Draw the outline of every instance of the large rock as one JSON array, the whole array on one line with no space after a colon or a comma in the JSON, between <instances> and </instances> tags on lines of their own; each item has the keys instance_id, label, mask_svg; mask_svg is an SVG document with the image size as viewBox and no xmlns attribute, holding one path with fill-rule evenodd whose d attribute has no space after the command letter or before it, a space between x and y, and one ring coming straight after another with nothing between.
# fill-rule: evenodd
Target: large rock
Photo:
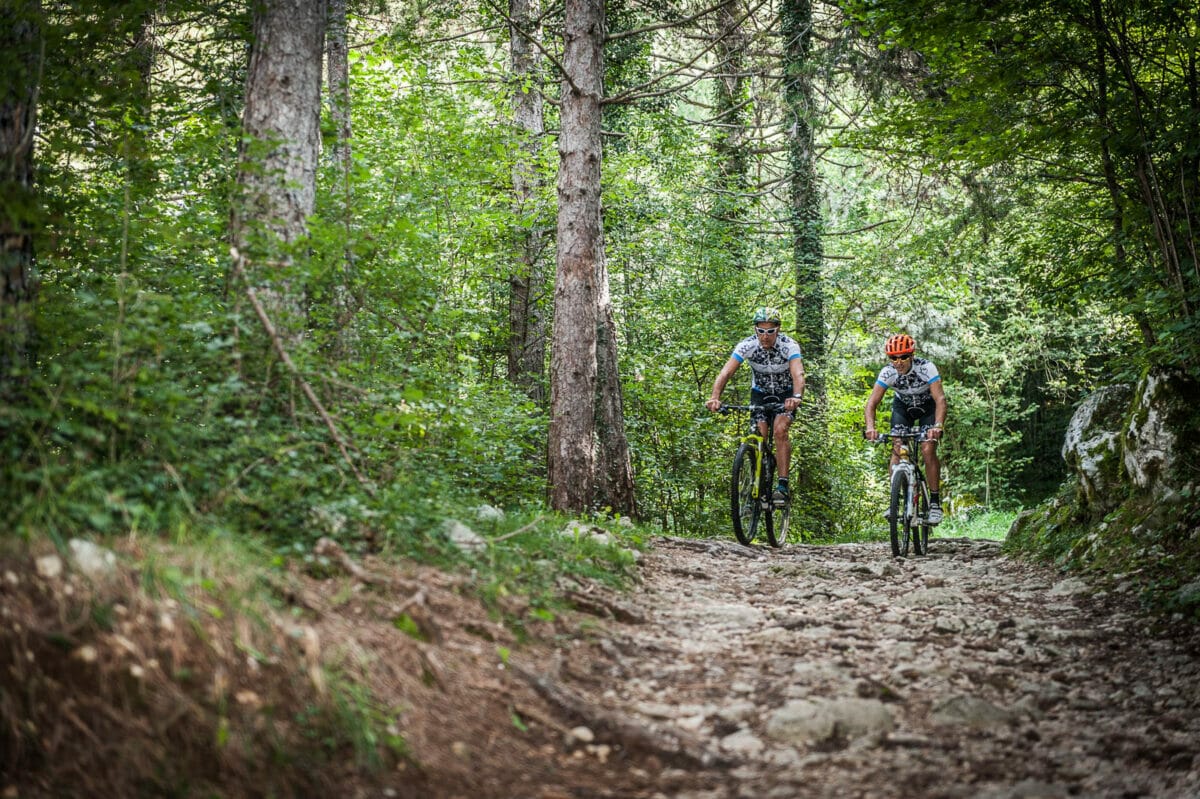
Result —
<instances>
[{"instance_id":1,"label":"large rock","mask_svg":"<svg viewBox=\"0 0 1200 799\"><path fill-rule=\"evenodd\" d=\"M1100 516L1119 504L1125 495L1121 485L1123 476L1121 445L1121 432L1133 394L1132 386L1125 384L1103 387L1087 397L1077 408L1068 426L1062 448L1062 457L1078 478L1078 501L1086 509Z\"/></svg>"},{"instance_id":2,"label":"large rock","mask_svg":"<svg viewBox=\"0 0 1200 799\"><path fill-rule=\"evenodd\" d=\"M1136 395L1123 438L1125 472L1133 486L1139 491L1160 499L1170 491L1182 489L1192 477L1185 473L1200 448L1200 422L1195 403L1200 393L1200 382L1179 372L1150 372L1138 385Z\"/></svg>"}]
</instances>

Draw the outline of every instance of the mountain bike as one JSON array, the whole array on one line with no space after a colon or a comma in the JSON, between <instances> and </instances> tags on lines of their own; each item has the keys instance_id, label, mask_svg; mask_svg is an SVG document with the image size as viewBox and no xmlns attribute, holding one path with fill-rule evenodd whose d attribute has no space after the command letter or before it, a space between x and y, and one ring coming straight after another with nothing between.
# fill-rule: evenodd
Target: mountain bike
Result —
<instances>
[{"instance_id":1,"label":"mountain bike","mask_svg":"<svg viewBox=\"0 0 1200 799\"><path fill-rule=\"evenodd\" d=\"M777 506L772 499L777 462L773 450L773 434L761 435L752 419L747 432L738 437L739 444L733 463L730 494L733 529L738 541L744 545L750 545L758 533L760 524L764 527L767 540L774 547L782 547L785 543L790 521L790 499ZM768 431L773 431L775 416L785 411L781 403L768 403L761 405L723 405L718 409L720 413L739 411L751 412L761 408L766 414Z\"/></svg>"},{"instance_id":2,"label":"mountain bike","mask_svg":"<svg viewBox=\"0 0 1200 799\"><path fill-rule=\"evenodd\" d=\"M928 555L928 539L931 526L927 520L930 502L928 488L921 465L921 457L916 457L921 443L931 440L928 436L929 426L917 426L908 427L895 426L887 433L881 433L876 442L899 440L899 461L891 469L889 517L891 546L894 557L907 557L911 538L915 556Z\"/></svg>"}]
</instances>

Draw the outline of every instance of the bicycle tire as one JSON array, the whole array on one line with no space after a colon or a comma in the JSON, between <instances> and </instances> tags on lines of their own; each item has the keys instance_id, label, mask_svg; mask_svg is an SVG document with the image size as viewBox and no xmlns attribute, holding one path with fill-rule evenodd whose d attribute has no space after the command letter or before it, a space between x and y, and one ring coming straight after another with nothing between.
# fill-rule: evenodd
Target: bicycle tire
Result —
<instances>
[{"instance_id":1,"label":"bicycle tire","mask_svg":"<svg viewBox=\"0 0 1200 799\"><path fill-rule=\"evenodd\" d=\"M767 537L770 544L776 548L781 548L785 545L790 525L790 499L781 507L774 507L768 512Z\"/></svg>"},{"instance_id":2,"label":"bicycle tire","mask_svg":"<svg viewBox=\"0 0 1200 799\"><path fill-rule=\"evenodd\" d=\"M750 545L756 534L761 508L758 499L754 497L755 448L744 442L738 449L734 459L731 483L731 515L734 532L738 541L744 545Z\"/></svg>"},{"instance_id":3,"label":"bicycle tire","mask_svg":"<svg viewBox=\"0 0 1200 799\"><path fill-rule=\"evenodd\" d=\"M770 545L777 548L782 547L786 540L786 536L790 518L790 502L781 507L776 507L772 499L775 480L775 469L776 463L773 454L768 454L763 473L763 483L759 493L764 499L763 504L765 516L766 537Z\"/></svg>"},{"instance_id":4,"label":"bicycle tire","mask_svg":"<svg viewBox=\"0 0 1200 799\"><path fill-rule=\"evenodd\" d=\"M911 521L908 517L908 506L907 502L909 487L909 477L906 471L899 469L892 474L890 506L890 538L893 557L907 557L910 538L910 529Z\"/></svg>"},{"instance_id":5,"label":"bicycle tire","mask_svg":"<svg viewBox=\"0 0 1200 799\"><path fill-rule=\"evenodd\" d=\"M917 518L920 522L914 532L913 541L914 554L918 556L924 556L928 554L928 541L931 525L924 522L928 517L930 501L928 487L924 480L919 480L917 484L916 501Z\"/></svg>"}]
</instances>

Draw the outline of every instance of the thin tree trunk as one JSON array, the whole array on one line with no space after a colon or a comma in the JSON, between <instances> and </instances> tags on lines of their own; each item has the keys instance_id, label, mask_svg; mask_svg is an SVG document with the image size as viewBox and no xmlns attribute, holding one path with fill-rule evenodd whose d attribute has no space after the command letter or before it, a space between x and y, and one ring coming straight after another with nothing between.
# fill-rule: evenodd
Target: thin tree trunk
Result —
<instances>
[{"instance_id":1,"label":"thin tree trunk","mask_svg":"<svg viewBox=\"0 0 1200 799\"><path fill-rule=\"evenodd\" d=\"M618 343L605 260L601 258L598 263L598 295L597 350L598 372L596 407L596 419L599 447L596 484L597 504L619 514L636 517L635 484L630 451L624 421L622 387L619 374Z\"/></svg>"},{"instance_id":2,"label":"thin tree trunk","mask_svg":"<svg viewBox=\"0 0 1200 799\"><path fill-rule=\"evenodd\" d=\"M714 123L718 130L714 142L717 189L714 197L713 212L719 230L723 231L720 247L729 253L729 262L735 269L744 270L749 266L749 250L746 229L749 158L746 143L746 120L748 113L747 85L744 62L747 43L741 24L736 0L728 0L717 10L718 32L714 50L718 59L714 104Z\"/></svg>"},{"instance_id":3,"label":"thin tree trunk","mask_svg":"<svg viewBox=\"0 0 1200 799\"><path fill-rule=\"evenodd\" d=\"M332 149L332 156L337 169L342 208L342 222L349 240L351 223L351 186L352 154L351 101L349 80L347 0L329 0L328 27L326 41L328 104L336 135ZM354 327L351 323L357 309L351 288L353 277L353 253L347 245L339 277L333 288L335 331L334 358L345 357L354 350Z\"/></svg>"},{"instance_id":4,"label":"thin tree trunk","mask_svg":"<svg viewBox=\"0 0 1200 799\"><path fill-rule=\"evenodd\" d=\"M507 374L509 381L522 388L539 406L545 403L545 382L546 326L544 306L545 276L543 255L545 239L537 202L540 185L536 164L545 130L539 53L530 40L540 38L540 8L537 0L510 0L512 77L514 86L513 115L517 132L522 138L513 173L515 216L526 223L519 228L515 269L510 278Z\"/></svg>"},{"instance_id":5,"label":"thin tree trunk","mask_svg":"<svg viewBox=\"0 0 1200 799\"><path fill-rule=\"evenodd\" d=\"M37 203L33 182L33 148L37 105L44 53L41 25L43 20L40 0L34 0L14 6L7 4L0 9L0 49L6 53L0 78L0 402L13 402L34 360L33 317L37 283L34 263L33 226Z\"/></svg>"},{"instance_id":6,"label":"thin tree trunk","mask_svg":"<svg viewBox=\"0 0 1200 799\"><path fill-rule=\"evenodd\" d=\"M290 273L290 246L307 236L307 220L315 206L315 181L320 143L320 88L324 33L327 21L325 0L265 0L255 6L254 35L248 74L236 198L231 221L231 242L248 262L250 283L260 286L259 295L285 343L294 344L302 337L304 326L302 283Z\"/></svg>"},{"instance_id":7,"label":"thin tree trunk","mask_svg":"<svg viewBox=\"0 0 1200 799\"><path fill-rule=\"evenodd\" d=\"M548 460L551 507L558 511L583 512L591 509L596 456L594 402L597 379L596 339L598 300L597 290L598 260L603 258L600 208L602 63L604 12L602 0L568 0L565 4L562 101L558 190L557 275L555 291L554 340L551 364L551 417Z\"/></svg>"},{"instance_id":8,"label":"thin tree trunk","mask_svg":"<svg viewBox=\"0 0 1200 799\"><path fill-rule=\"evenodd\" d=\"M831 490L825 388L823 373L826 351L825 328L825 294L822 271L823 251L822 240L823 226L814 142L816 99L813 83L812 43L813 35L812 0L784 0L780 10L784 44L785 106L788 117L788 161L796 295L796 336L804 355L806 379L806 404L797 412L798 444L792 451L803 459L792 463L791 478L794 512L793 521L802 532L806 526L826 529L832 523Z\"/></svg>"},{"instance_id":9,"label":"thin tree trunk","mask_svg":"<svg viewBox=\"0 0 1200 799\"><path fill-rule=\"evenodd\" d=\"M816 172L813 123L815 100L811 77L812 0L785 0L781 10L785 49L785 100L788 134L791 216L796 289L796 336L803 350L807 368L808 388L818 408L824 405L824 386L820 368L825 356L825 294L821 267L823 258L823 222L820 205L820 190Z\"/></svg>"}]
</instances>

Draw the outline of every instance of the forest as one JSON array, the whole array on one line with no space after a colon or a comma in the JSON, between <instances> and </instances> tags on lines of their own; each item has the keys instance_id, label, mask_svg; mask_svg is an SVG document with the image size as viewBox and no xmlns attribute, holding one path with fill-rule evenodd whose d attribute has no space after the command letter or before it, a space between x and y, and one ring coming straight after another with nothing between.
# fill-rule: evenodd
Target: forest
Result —
<instances>
[{"instance_id":1,"label":"forest","mask_svg":"<svg viewBox=\"0 0 1200 799\"><path fill-rule=\"evenodd\" d=\"M5 546L65 546L74 538L233 548L256 568L329 567L313 548L327 538L347 552L462 566L445 526L487 505L507 515L497 534L577 520L648 535L731 538L727 495L733 444L743 421L704 409L714 378L760 305L783 309L783 330L801 346L809 386L793 432L793 539L809 543L884 540L887 454L863 442L863 408L893 333L909 333L942 374L949 411L941 452L946 536L982 530L1001 539L1017 514L1054 499L1069 474L1060 451L1074 408L1094 391L1160 370L1195 380L1200 352L1200 11L1179 0L1022 0L1006 3L864 0L607 1L311 0L20 0L0 6L0 483ZM555 572L591 569L595 553L548 537L473 565L487 595L549 590ZM746 369L727 388L727 401L745 401Z\"/></svg>"}]
</instances>

